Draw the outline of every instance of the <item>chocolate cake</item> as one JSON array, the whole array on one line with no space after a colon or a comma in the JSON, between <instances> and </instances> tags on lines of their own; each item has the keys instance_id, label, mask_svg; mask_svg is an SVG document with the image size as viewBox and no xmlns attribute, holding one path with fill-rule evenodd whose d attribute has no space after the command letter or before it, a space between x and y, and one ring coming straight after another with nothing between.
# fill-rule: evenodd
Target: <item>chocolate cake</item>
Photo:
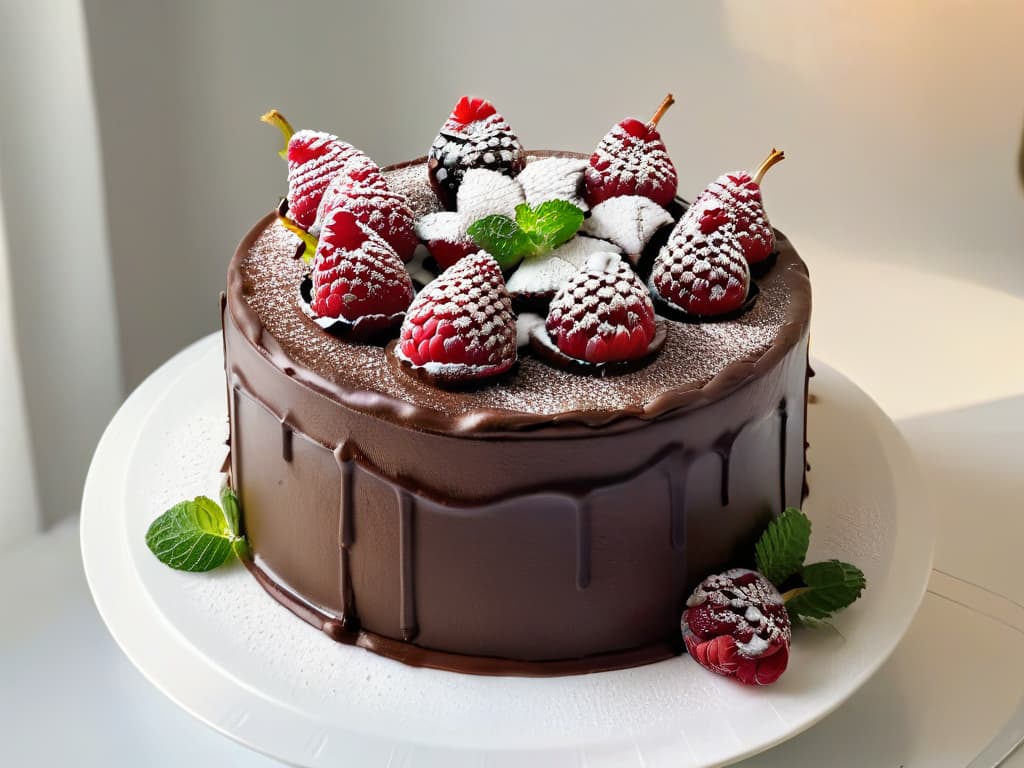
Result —
<instances>
[{"instance_id":1,"label":"chocolate cake","mask_svg":"<svg viewBox=\"0 0 1024 768\"><path fill-rule=\"evenodd\" d=\"M222 314L230 423L230 480L240 499L252 573L277 601L333 638L415 665L486 674L554 675L607 670L652 662L683 652L679 621L688 595L708 573L752 563L753 543L771 519L801 502L804 485L810 291L807 269L786 237L774 231L771 253L737 306L711 319L669 285L683 268L659 263L678 241L686 247L703 247L700 233L743 224L690 213L677 197L641 248L616 248L615 269L652 290L659 338L635 365L603 368L604 360L577 359L572 367L556 363L563 346L549 315L546 335L543 315L551 290L517 292L507 276L520 341L513 363L459 386L419 373L461 369L448 363L429 366L402 354L424 331L413 326L433 274L468 268L464 257L444 272L447 253L419 250L407 269L419 292L402 326L366 340L318 321L317 269L324 267L331 222L322 226L320 246L301 244L292 222L272 211L245 236L230 263ZM448 182L439 198L431 175L452 167L449 142L442 142L443 163L424 158L383 169L384 188L403 197L415 222L441 221L459 190ZM511 178L543 159L557 158L583 178L586 154L523 151L501 169L501 156L477 152L489 174ZM489 115L488 141L503 141L504 129ZM302 252L317 246L312 275ZM571 242L588 247L587 223ZM537 338L556 354L538 354ZM574 203L587 208L582 186Z\"/></svg>"}]
</instances>

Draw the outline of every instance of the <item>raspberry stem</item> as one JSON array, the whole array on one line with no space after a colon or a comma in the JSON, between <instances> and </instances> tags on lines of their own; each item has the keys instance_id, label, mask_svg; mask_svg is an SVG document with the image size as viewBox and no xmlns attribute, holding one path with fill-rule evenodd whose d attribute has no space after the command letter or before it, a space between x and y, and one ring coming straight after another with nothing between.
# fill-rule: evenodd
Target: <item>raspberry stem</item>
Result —
<instances>
[{"instance_id":1,"label":"raspberry stem","mask_svg":"<svg viewBox=\"0 0 1024 768\"><path fill-rule=\"evenodd\" d=\"M760 186L765 174L772 166L785 159L785 155L783 151L773 148L769 154L759 166L756 171L753 178L753 182Z\"/></svg>"},{"instance_id":2,"label":"raspberry stem","mask_svg":"<svg viewBox=\"0 0 1024 768\"><path fill-rule=\"evenodd\" d=\"M275 109L272 109L260 117L261 121L278 128L284 136L284 148L278 152L283 159L287 159L287 152L288 144L295 130L283 115Z\"/></svg>"},{"instance_id":3,"label":"raspberry stem","mask_svg":"<svg viewBox=\"0 0 1024 768\"><path fill-rule=\"evenodd\" d=\"M303 253L303 260L308 263L311 263L318 247L318 240L287 217L278 215L277 219L279 223L302 240L305 246Z\"/></svg>"},{"instance_id":4,"label":"raspberry stem","mask_svg":"<svg viewBox=\"0 0 1024 768\"><path fill-rule=\"evenodd\" d=\"M784 603L788 603L792 599L810 590L810 587L798 587L789 590L781 595Z\"/></svg>"},{"instance_id":5,"label":"raspberry stem","mask_svg":"<svg viewBox=\"0 0 1024 768\"><path fill-rule=\"evenodd\" d=\"M656 126L665 113L675 102L673 95L669 92L663 100L652 117L649 122L651 125Z\"/></svg>"}]
</instances>

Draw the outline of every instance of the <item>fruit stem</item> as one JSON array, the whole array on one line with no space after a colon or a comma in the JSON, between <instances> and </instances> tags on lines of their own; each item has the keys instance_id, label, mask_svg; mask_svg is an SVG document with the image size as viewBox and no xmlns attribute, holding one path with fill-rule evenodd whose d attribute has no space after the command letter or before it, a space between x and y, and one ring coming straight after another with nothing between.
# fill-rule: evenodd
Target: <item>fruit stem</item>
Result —
<instances>
[{"instance_id":1,"label":"fruit stem","mask_svg":"<svg viewBox=\"0 0 1024 768\"><path fill-rule=\"evenodd\" d=\"M276 127L281 131L284 137L284 148L277 153L284 159L287 159L287 152L288 144L295 130L283 115L275 109L272 109L260 117L261 121Z\"/></svg>"},{"instance_id":2,"label":"fruit stem","mask_svg":"<svg viewBox=\"0 0 1024 768\"><path fill-rule=\"evenodd\" d=\"M772 166L785 159L785 155L783 151L773 148L769 154L759 166L756 171L753 178L753 182L760 186L765 174Z\"/></svg>"},{"instance_id":3,"label":"fruit stem","mask_svg":"<svg viewBox=\"0 0 1024 768\"><path fill-rule=\"evenodd\" d=\"M290 219L284 216L278 215L277 219L279 223L291 232L300 238L305 247L302 256L303 260L307 263L311 263L318 247L318 239L313 236L303 229Z\"/></svg>"},{"instance_id":4,"label":"fruit stem","mask_svg":"<svg viewBox=\"0 0 1024 768\"><path fill-rule=\"evenodd\" d=\"M656 126L667 110L675 103L674 96L669 92L663 100L649 122L652 125Z\"/></svg>"},{"instance_id":5,"label":"fruit stem","mask_svg":"<svg viewBox=\"0 0 1024 768\"><path fill-rule=\"evenodd\" d=\"M810 590L810 587L798 587L789 590L781 595L784 603L788 603L792 599Z\"/></svg>"}]
</instances>

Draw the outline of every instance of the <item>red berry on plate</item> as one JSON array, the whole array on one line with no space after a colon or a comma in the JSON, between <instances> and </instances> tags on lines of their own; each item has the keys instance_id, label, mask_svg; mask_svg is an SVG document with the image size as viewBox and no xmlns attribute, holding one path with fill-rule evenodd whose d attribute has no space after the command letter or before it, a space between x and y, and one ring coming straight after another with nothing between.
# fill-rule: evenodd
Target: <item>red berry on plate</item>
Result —
<instances>
[{"instance_id":1,"label":"red berry on plate","mask_svg":"<svg viewBox=\"0 0 1024 768\"><path fill-rule=\"evenodd\" d=\"M776 249L776 239L765 210L761 192L761 184L766 171L786 157L782 151L772 149L753 176L744 170L722 175L708 186L697 199L698 204L711 198L720 201L733 219L736 234L747 262L752 265L765 261Z\"/></svg>"},{"instance_id":2,"label":"red berry on plate","mask_svg":"<svg viewBox=\"0 0 1024 768\"><path fill-rule=\"evenodd\" d=\"M552 301L546 321L546 328L550 338L565 355L594 364L637 359L646 355L655 334L655 311L647 289L632 269L615 254L601 253L590 256L583 270L566 283Z\"/></svg>"},{"instance_id":3,"label":"red berry on plate","mask_svg":"<svg viewBox=\"0 0 1024 768\"><path fill-rule=\"evenodd\" d=\"M675 101L670 93L647 124L633 118L628 118L615 125L604 137L591 157L585 175L585 200L592 207L610 198L627 195L638 195L646 197L664 207L675 197L678 180L677 173L656 126L663 114Z\"/></svg>"},{"instance_id":4,"label":"red berry on plate","mask_svg":"<svg viewBox=\"0 0 1024 768\"><path fill-rule=\"evenodd\" d=\"M422 290L407 312L395 350L399 359L448 383L470 382L504 373L516 362L516 322L500 268L492 256L483 250L460 260Z\"/></svg>"},{"instance_id":5,"label":"red berry on plate","mask_svg":"<svg viewBox=\"0 0 1024 768\"><path fill-rule=\"evenodd\" d=\"M414 215L404 195L392 192L385 186L381 188L369 187L353 180L343 172L336 175L324 192L314 225L310 229L311 234L317 235L325 216L331 211L338 208L349 211L365 226L392 246L404 262L410 261L418 242L414 229Z\"/></svg>"},{"instance_id":6,"label":"red berry on plate","mask_svg":"<svg viewBox=\"0 0 1024 768\"><path fill-rule=\"evenodd\" d=\"M369 316L397 317L408 308L413 297L413 286L401 260L387 243L366 229L352 213L340 208L329 213L323 226L312 268L312 309L319 317L342 319L351 323Z\"/></svg>"},{"instance_id":7,"label":"red berry on plate","mask_svg":"<svg viewBox=\"0 0 1024 768\"><path fill-rule=\"evenodd\" d=\"M738 568L707 577L688 599L681 623L682 633L688 652L699 663L715 673L735 678L747 685L763 685L772 683L785 671L788 661L791 636L791 623L782 598L774 586L759 572Z\"/></svg>"},{"instance_id":8,"label":"red berry on plate","mask_svg":"<svg viewBox=\"0 0 1024 768\"><path fill-rule=\"evenodd\" d=\"M302 228L308 230L314 223L322 197L328 185L337 174L343 173L366 186L386 188L386 184L376 164L360 150L331 134L309 130L294 132L286 119L275 109L262 116L262 120L279 128L285 137L286 146L282 153L288 163L288 216Z\"/></svg>"},{"instance_id":9,"label":"red berry on plate","mask_svg":"<svg viewBox=\"0 0 1024 768\"><path fill-rule=\"evenodd\" d=\"M651 285L660 298L673 307L691 315L710 317L736 311L742 307L747 298L750 287L750 271L736 235L732 220L722 204L713 199L690 207L677 224L656 257L651 276Z\"/></svg>"},{"instance_id":10,"label":"red berry on plate","mask_svg":"<svg viewBox=\"0 0 1024 768\"><path fill-rule=\"evenodd\" d=\"M518 139L505 119L486 100L464 96L458 102L433 143L428 154L428 171L431 185L447 210L455 210L457 192L466 171L473 168L487 168L514 178L525 166L525 153Z\"/></svg>"}]
</instances>

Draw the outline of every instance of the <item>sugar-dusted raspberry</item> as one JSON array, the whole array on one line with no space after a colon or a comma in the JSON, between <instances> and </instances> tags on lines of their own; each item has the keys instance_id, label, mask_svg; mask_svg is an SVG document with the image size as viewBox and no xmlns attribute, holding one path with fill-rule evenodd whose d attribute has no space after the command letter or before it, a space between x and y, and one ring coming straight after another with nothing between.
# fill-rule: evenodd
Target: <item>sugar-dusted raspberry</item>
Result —
<instances>
[{"instance_id":1,"label":"sugar-dusted raspberry","mask_svg":"<svg viewBox=\"0 0 1024 768\"><path fill-rule=\"evenodd\" d=\"M732 221L721 203L711 198L704 204L691 206L677 224L656 258L651 277L651 283L658 296L672 307L692 315L709 317L736 311L742 307L747 298L750 287L750 271L736 235Z\"/></svg>"},{"instance_id":2,"label":"sugar-dusted raspberry","mask_svg":"<svg viewBox=\"0 0 1024 768\"><path fill-rule=\"evenodd\" d=\"M590 257L583 270L567 282L552 301L546 322L546 328L550 338L565 355L592 363L604 363L637 359L646 355L655 334L655 312L648 291L639 278L617 254L601 253Z\"/></svg>"},{"instance_id":3,"label":"sugar-dusted raspberry","mask_svg":"<svg viewBox=\"0 0 1024 768\"><path fill-rule=\"evenodd\" d=\"M682 633L688 652L701 665L719 674L734 677L744 684L768 684L775 681L787 667L791 637L791 624L782 597L773 585L759 572L738 568L707 577L696 589L687 601L681 622Z\"/></svg>"},{"instance_id":4,"label":"sugar-dusted raspberry","mask_svg":"<svg viewBox=\"0 0 1024 768\"><path fill-rule=\"evenodd\" d=\"M601 141L591 157L585 175L585 197L589 205L593 207L610 198L626 195L641 195L664 207L675 197L678 181L677 173L657 129L657 123L674 100L669 93L651 120L645 123L634 118L628 118L613 126Z\"/></svg>"},{"instance_id":5,"label":"sugar-dusted raspberry","mask_svg":"<svg viewBox=\"0 0 1024 768\"><path fill-rule=\"evenodd\" d=\"M747 262L752 265L761 263L768 259L776 249L776 238L767 216L762 197L761 184L766 171L785 157L783 152L773 149L753 175L744 171L738 171L722 175L708 186L697 199L695 204L704 204L711 200L719 201L732 218L737 237Z\"/></svg>"},{"instance_id":6,"label":"sugar-dusted raspberry","mask_svg":"<svg viewBox=\"0 0 1024 768\"><path fill-rule=\"evenodd\" d=\"M353 146L330 134L301 129L289 139L287 152L289 188L288 197L288 216L302 228L307 229L313 225L323 195L331 181L339 174L347 175L351 174L365 185L378 187L385 184L378 168L369 157Z\"/></svg>"},{"instance_id":7,"label":"sugar-dusted raspberry","mask_svg":"<svg viewBox=\"0 0 1024 768\"><path fill-rule=\"evenodd\" d=\"M309 232L317 237L327 213L339 208L353 213L359 222L378 235L395 249L402 261L409 262L418 243L414 228L414 216L404 195L390 191L385 183L382 187L366 186L353 180L342 172L331 181L323 195L314 223Z\"/></svg>"},{"instance_id":8,"label":"sugar-dusted raspberry","mask_svg":"<svg viewBox=\"0 0 1024 768\"><path fill-rule=\"evenodd\" d=\"M351 324L370 315L399 319L413 299L413 287L410 278L397 254L386 242L363 227L352 213L336 208L325 220L312 268L312 309L319 317L343 319Z\"/></svg>"},{"instance_id":9,"label":"sugar-dusted raspberry","mask_svg":"<svg viewBox=\"0 0 1024 768\"><path fill-rule=\"evenodd\" d=\"M415 368L423 369L440 383L457 384L493 377L508 371L516 361L516 322L500 268L492 256L483 250L460 260L423 289L407 312L395 350L396 357Z\"/></svg>"}]
</instances>

